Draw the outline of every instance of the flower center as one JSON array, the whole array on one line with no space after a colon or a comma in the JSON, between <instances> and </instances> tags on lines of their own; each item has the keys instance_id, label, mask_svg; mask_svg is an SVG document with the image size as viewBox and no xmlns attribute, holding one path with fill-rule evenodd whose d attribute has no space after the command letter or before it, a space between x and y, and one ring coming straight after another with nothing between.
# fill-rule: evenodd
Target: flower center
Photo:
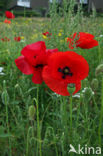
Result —
<instances>
[{"instance_id":1,"label":"flower center","mask_svg":"<svg viewBox=\"0 0 103 156\"><path fill-rule=\"evenodd\" d=\"M42 68L43 66L43 64L38 64L34 67L36 68L40 68L38 67Z\"/></svg>"},{"instance_id":2,"label":"flower center","mask_svg":"<svg viewBox=\"0 0 103 156\"><path fill-rule=\"evenodd\" d=\"M62 68L64 69L58 68L58 72L61 72L62 74L62 78L65 79L67 75L68 76L73 76L73 74L70 70L70 68L66 66L67 67Z\"/></svg>"}]
</instances>

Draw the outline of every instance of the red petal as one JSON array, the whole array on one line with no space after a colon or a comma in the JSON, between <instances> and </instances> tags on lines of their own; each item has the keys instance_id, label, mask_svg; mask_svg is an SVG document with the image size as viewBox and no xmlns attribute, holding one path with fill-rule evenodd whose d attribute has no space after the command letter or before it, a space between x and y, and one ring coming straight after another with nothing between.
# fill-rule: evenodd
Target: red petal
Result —
<instances>
[{"instance_id":1,"label":"red petal","mask_svg":"<svg viewBox=\"0 0 103 156\"><path fill-rule=\"evenodd\" d=\"M18 42L22 39L21 38L19 35L18 37L14 37L14 40Z\"/></svg>"},{"instance_id":2,"label":"red petal","mask_svg":"<svg viewBox=\"0 0 103 156\"><path fill-rule=\"evenodd\" d=\"M54 49L46 49L46 52L49 53L58 52L58 49L56 48Z\"/></svg>"},{"instance_id":3,"label":"red petal","mask_svg":"<svg viewBox=\"0 0 103 156\"><path fill-rule=\"evenodd\" d=\"M79 34L75 33L74 33L72 38L68 38L67 41L68 43L69 41L69 48L71 49L75 48L72 46L75 45L77 47L79 47L83 49L88 49L92 48L96 46L98 46L98 41L94 40L94 35L87 33L83 32L79 32Z\"/></svg>"},{"instance_id":4,"label":"red petal","mask_svg":"<svg viewBox=\"0 0 103 156\"><path fill-rule=\"evenodd\" d=\"M53 53L50 57L49 55L48 62L48 66L51 73L51 75L52 77L61 81L62 80L65 82L71 83L75 83L75 82L83 80L84 78L88 76L89 68L89 66L86 60L80 55L72 51L69 51L65 52L59 52ZM68 67L73 74L73 76L68 76L63 80L62 77L62 73L60 72L58 72L58 68L65 68L63 67Z\"/></svg>"},{"instance_id":5,"label":"red petal","mask_svg":"<svg viewBox=\"0 0 103 156\"><path fill-rule=\"evenodd\" d=\"M18 57L15 61L16 65L21 72L27 75L32 74L34 73L34 69L28 62L24 56L22 56Z\"/></svg>"},{"instance_id":6,"label":"red petal","mask_svg":"<svg viewBox=\"0 0 103 156\"><path fill-rule=\"evenodd\" d=\"M88 39L93 39L94 37L94 35L87 33L83 32L79 32L78 38L79 36L81 40L82 39L85 38Z\"/></svg>"},{"instance_id":7,"label":"red petal","mask_svg":"<svg viewBox=\"0 0 103 156\"><path fill-rule=\"evenodd\" d=\"M45 53L46 49L45 42L41 41L39 41L37 42L26 46L22 49L21 54L25 56L29 62L33 65L35 65L35 61L36 57L40 55L41 53Z\"/></svg>"},{"instance_id":8,"label":"red petal","mask_svg":"<svg viewBox=\"0 0 103 156\"><path fill-rule=\"evenodd\" d=\"M41 71L35 70L32 78L32 82L36 84L41 84L43 80L42 77Z\"/></svg>"},{"instance_id":9,"label":"red petal","mask_svg":"<svg viewBox=\"0 0 103 156\"><path fill-rule=\"evenodd\" d=\"M98 46L98 41L97 41L93 39L91 40L85 40L80 42L82 43L77 44L77 47L79 47L83 49L88 49L92 48L96 46Z\"/></svg>"},{"instance_id":10,"label":"red petal","mask_svg":"<svg viewBox=\"0 0 103 156\"><path fill-rule=\"evenodd\" d=\"M63 81L59 81L56 79L54 79L51 77L50 70L48 70L48 67L44 67L43 72L43 79L49 88L56 93L64 96L70 96L70 95L67 89L68 83L66 83ZM77 93L80 89L81 87L81 82L76 83L76 84L75 88L76 86L74 93L73 94Z\"/></svg>"},{"instance_id":11,"label":"red petal","mask_svg":"<svg viewBox=\"0 0 103 156\"><path fill-rule=\"evenodd\" d=\"M14 14L12 12L8 11L6 11L5 14L6 17L11 19L15 18Z\"/></svg>"}]
</instances>

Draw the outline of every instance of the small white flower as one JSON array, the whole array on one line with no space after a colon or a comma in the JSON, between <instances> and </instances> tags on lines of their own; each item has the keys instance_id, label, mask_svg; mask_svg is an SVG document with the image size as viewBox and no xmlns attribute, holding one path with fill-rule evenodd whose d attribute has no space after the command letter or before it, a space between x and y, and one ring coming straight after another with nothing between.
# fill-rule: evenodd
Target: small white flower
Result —
<instances>
[{"instance_id":1,"label":"small white flower","mask_svg":"<svg viewBox=\"0 0 103 156\"><path fill-rule=\"evenodd\" d=\"M25 40L21 40L20 42L27 42Z\"/></svg>"},{"instance_id":2,"label":"small white flower","mask_svg":"<svg viewBox=\"0 0 103 156\"><path fill-rule=\"evenodd\" d=\"M102 33L99 37L103 37Z\"/></svg>"},{"instance_id":3,"label":"small white flower","mask_svg":"<svg viewBox=\"0 0 103 156\"><path fill-rule=\"evenodd\" d=\"M4 75L6 74L2 72L4 68L2 67L0 67L0 75Z\"/></svg>"},{"instance_id":4,"label":"small white flower","mask_svg":"<svg viewBox=\"0 0 103 156\"><path fill-rule=\"evenodd\" d=\"M91 92L93 96L94 94L94 93L91 88L86 87L86 89L85 87L82 91L82 93L85 93L88 88Z\"/></svg>"},{"instance_id":5,"label":"small white flower","mask_svg":"<svg viewBox=\"0 0 103 156\"><path fill-rule=\"evenodd\" d=\"M3 71L3 67L0 67L0 73Z\"/></svg>"},{"instance_id":6,"label":"small white flower","mask_svg":"<svg viewBox=\"0 0 103 156\"><path fill-rule=\"evenodd\" d=\"M5 73L1 72L0 75L5 75Z\"/></svg>"},{"instance_id":7,"label":"small white flower","mask_svg":"<svg viewBox=\"0 0 103 156\"><path fill-rule=\"evenodd\" d=\"M80 93L78 93L72 96L72 97L76 98L80 98Z\"/></svg>"}]
</instances>

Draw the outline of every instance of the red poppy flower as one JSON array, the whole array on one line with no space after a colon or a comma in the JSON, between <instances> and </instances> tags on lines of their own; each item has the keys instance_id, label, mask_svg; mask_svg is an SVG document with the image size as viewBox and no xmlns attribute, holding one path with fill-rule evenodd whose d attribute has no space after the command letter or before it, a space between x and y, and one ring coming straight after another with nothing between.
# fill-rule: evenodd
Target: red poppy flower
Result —
<instances>
[{"instance_id":1,"label":"red poppy flower","mask_svg":"<svg viewBox=\"0 0 103 156\"><path fill-rule=\"evenodd\" d=\"M18 42L22 39L21 38L19 35L18 37L14 37L14 40Z\"/></svg>"},{"instance_id":2,"label":"red poppy flower","mask_svg":"<svg viewBox=\"0 0 103 156\"><path fill-rule=\"evenodd\" d=\"M1 39L4 43L5 42L10 41L10 39L6 37L5 37Z\"/></svg>"},{"instance_id":3,"label":"red poppy flower","mask_svg":"<svg viewBox=\"0 0 103 156\"><path fill-rule=\"evenodd\" d=\"M73 94L77 93L80 90L81 86L81 80L82 80L88 76L89 68L87 61L80 55L77 54L77 53L69 51L65 52L63 52L53 53L48 59L48 65L44 67L43 72L43 77L44 81L50 89L58 94L63 95L65 96L70 95L67 89L68 84L73 83L75 84L75 90Z\"/></svg>"},{"instance_id":4,"label":"red poppy flower","mask_svg":"<svg viewBox=\"0 0 103 156\"><path fill-rule=\"evenodd\" d=\"M14 19L15 17L15 16L12 12L8 11L6 11L5 14L6 17L10 19Z\"/></svg>"},{"instance_id":5,"label":"red poppy flower","mask_svg":"<svg viewBox=\"0 0 103 156\"><path fill-rule=\"evenodd\" d=\"M11 21L10 21L6 19L5 18L4 23L11 24Z\"/></svg>"},{"instance_id":6,"label":"red poppy flower","mask_svg":"<svg viewBox=\"0 0 103 156\"><path fill-rule=\"evenodd\" d=\"M52 35L53 34L49 32L45 32L41 34L43 34L43 35L48 37Z\"/></svg>"},{"instance_id":7,"label":"red poppy flower","mask_svg":"<svg viewBox=\"0 0 103 156\"><path fill-rule=\"evenodd\" d=\"M48 56L49 55L53 52L53 48L52 50L46 50L45 42L41 41L38 41L38 42L28 45L27 46L23 48L21 52L22 56L21 56L15 60L16 65L22 73L27 74L25 75L33 74L33 75L32 79L33 83L37 84L41 84L43 80L42 77L42 73L43 67L47 64L47 60ZM54 48L54 52L56 52L59 50L55 49Z\"/></svg>"},{"instance_id":8,"label":"red poppy flower","mask_svg":"<svg viewBox=\"0 0 103 156\"><path fill-rule=\"evenodd\" d=\"M79 32L79 34L75 33L74 33L72 38L67 38L67 42L69 42L69 48L72 49L75 47L73 46L78 47L79 47L83 49L88 49L92 48L96 46L98 46L98 41L95 40L93 35L88 33L83 32Z\"/></svg>"}]
</instances>

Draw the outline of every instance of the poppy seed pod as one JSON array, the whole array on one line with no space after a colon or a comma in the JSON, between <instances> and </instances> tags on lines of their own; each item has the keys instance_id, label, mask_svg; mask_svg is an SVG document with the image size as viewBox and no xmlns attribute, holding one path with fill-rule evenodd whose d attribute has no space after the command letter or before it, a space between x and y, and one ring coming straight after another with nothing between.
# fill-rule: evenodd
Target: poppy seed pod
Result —
<instances>
[{"instance_id":1,"label":"poppy seed pod","mask_svg":"<svg viewBox=\"0 0 103 156\"><path fill-rule=\"evenodd\" d=\"M98 87L99 84L98 79L94 78L91 83L91 87L93 91L96 91Z\"/></svg>"},{"instance_id":2,"label":"poppy seed pod","mask_svg":"<svg viewBox=\"0 0 103 156\"><path fill-rule=\"evenodd\" d=\"M29 106L29 112L28 110L29 119L32 120L33 120L35 115L36 109L34 105L30 105L32 106Z\"/></svg>"},{"instance_id":3,"label":"poppy seed pod","mask_svg":"<svg viewBox=\"0 0 103 156\"><path fill-rule=\"evenodd\" d=\"M74 92L75 90L75 84L74 83L70 83L69 85L68 83L67 89L71 96Z\"/></svg>"},{"instance_id":4,"label":"poppy seed pod","mask_svg":"<svg viewBox=\"0 0 103 156\"><path fill-rule=\"evenodd\" d=\"M95 71L95 75L97 76L102 73L103 73L103 64L101 64L98 66L97 67Z\"/></svg>"}]
</instances>

